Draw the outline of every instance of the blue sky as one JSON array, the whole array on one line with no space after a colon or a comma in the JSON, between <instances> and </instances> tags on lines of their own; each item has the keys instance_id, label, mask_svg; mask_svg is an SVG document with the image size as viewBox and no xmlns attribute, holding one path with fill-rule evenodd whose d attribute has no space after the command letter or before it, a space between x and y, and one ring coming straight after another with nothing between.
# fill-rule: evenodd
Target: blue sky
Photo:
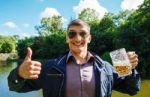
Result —
<instances>
[{"instance_id":1,"label":"blue sky","mask_svg":"<svg viewBox=\"0 0 150 97\"><path fill-rule=\"evenodd\" d=\"M60 15L63 17L64 27L66 26L69 21L71 17L76 18L77 18L77 14L78 14L85 8L89 7L95 9L99 15L99 18L102 18L104 14L104 13L111 12L117 14L119 11L124 10L128 10L135 9L139 8L137 6L143 3L144 0L0 0L0 35L18 35L22 37L29 36L33 36L37 35L37 32L34 27L40 24L40 21L42 17L51 17L54 15Z\"/></svg>"}]
</instances>

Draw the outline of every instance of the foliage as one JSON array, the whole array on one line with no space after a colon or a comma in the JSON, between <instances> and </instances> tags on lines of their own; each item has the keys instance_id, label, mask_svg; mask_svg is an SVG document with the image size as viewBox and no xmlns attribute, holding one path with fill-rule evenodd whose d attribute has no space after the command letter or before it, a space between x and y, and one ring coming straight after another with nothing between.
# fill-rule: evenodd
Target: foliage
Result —
<instances>
[{"instance_id":1,"label":"foliage","mask_svg":"<svg viewBox=\"0 0 150 97\"><path fill-rule=\"evenodd\" d=\"M120 25L120 27L118 29L119 33L120 32L115 41L115 44L116 48L121 47L125 47L127 50L136 51L136 52L139 56L139 62L140 62L138 66L138 70L148 75L150 74L149 68L150 70L150 61L149 57L150 53L150 33L149 35L150 29L149 30L150 26L150 2L149 0L145 0L143 4L143 5L140 6L139 9L138 9L130 14L126 20L126 23L124 25Z\"/></svg>"},{"instance_id":2,"label":"foliage","mask_svg":"<svg viewBox=\"0 0 150 97\"><path fill-rule=\"evenodd\" d=\"M17 42L15 37L11 36L0 36L0 53L8 53L15 52L16 48L16 42Z\"/></svg>"},{"instance_id":3,"label":"foliage","mask_svg":"<svg viewBox=\"0 0 150 97\"><path fill-rule=\"evenodd\" d=\"M87 22L90 24L90 22L91 22L95 21L93 22L99 21L97 12L93 9L87 8L86 8L82 11L81 12L78 16L78 18Z\"/></svg>"},{"instance_id":4,"label":"foliage","mask_svg":"<svg viewBox=\"0 0 150 97\"><path fill-rule=\"evenodd\" d=\"M105 14L105 15L100 21L98 18L96 12L92 9L88 8L84 10L79 14L79 18L88 22L91 27L92 40L89 46L89 50L90 50L96 53L101 56L102 54L102 58L110 62L111 62L109 55L109 51L123 47L127 49L127 51L135 51L139 56L139 62L138 69L142 75L150 75L150 70L149 72L150 66L150 58L149 60L150 54L150 33L149 35L150 29L150 0L145 0L143 4L143 5L139 6L139 9L130 11L122 11L117 15L110 13ZM65 37L66 29L63 29L62 25L63 25L62 21L60 16L54 16L56 17L48 18L42 18L40 26L36 26L37 31L39 32L39 36L37 37L26 38L18 41L18 52L20 57L23 58L26 54L26 49L29 45L32 48L33 52L33 58L53 58L59 55L68 50L67 43L66 45Z\"/></svg>"},{"instance_id":5,"label":"foliage","mask_svg":"<svg viewBox=\"0 0 150 97\"><path fill-rule=\"evenodd\" d=\"M113 14L108 14L110 13L106 14L100 22L96 24L92 25L91 24L91 28L95 28L93 29L91 29L91 33L93 38L92 37L92 41L90 45L90 49L100 55L102 55L105 51L109 51L113 49L113 41L112 41L116 36L117 35L116 32L116 26L112 19L113 19Z\"/></svg>"},{"instance_id":6,"label":"foliage","mask_svg":"<svg viewBox=\"0 0 150 97\"><path fill-rule=\"evenodd\" d=\"M63 53L68 50L65 39L65 35L64 32L62 33L54 33L49 36L43 37L35 37L31 39L26 39L19 41L18 46L18 53L20 57L20 58L24 58L26 54L26 49L27 47L31 47L33 52L33 56L32 57L33 59L37 59L41 58L44 59L53 58ZM29 44L26 44L27 43Z\"/></svg>"},{"instance_id":7,"label":"foliage","mask_svg":"<svg viewBox=\"0 0 150 97\"><path fill-rule=\"evenodd\" d=\"M41 23L41 25L37 26L35 26L35 27L38 32L40 36L46 36L50 35L50 34L58 31L62 29L62 25L63 25L62 21L62 17L60 16L52 16L54 17L49 18L51 17L46 18L42 18Z\"/></svg>"},{"instance_id":8,"label":"foliage","mask_svg":"<svg viewBox=\"0 0 150 97\"><path fill-rule=\"evenodd\" d=\"M112 63L109 53L110 52L105 52L101 57L102 59L108 61L110 63Z\"/></svg>"},{"instance_id":9,"label":"foliage","mask_svg":"<svg viewBox=\"0 0 150 97\"><path fill-rule=\"evenodd\" d=\"M33 58L53 58L63 53L68 50L67 47L65 39L65 33L64 31L62 32L57 32L56 34L56 32L48 36L44 37L36 37L36 39L33 44L32 48L34 52ZM38 48L40 49L37 49Z\"/></svg>"},{"instance_id":10,"label":"foliage","mask_svg":"<svg viewBox=\"0 0 150 97\"><path fill-rule=\"evenodd\" d=\"M35 38L32 37L28 38L26 36L26 38L18 40L17 47L18 54L20 58L25 58L27 49L27 47L31 47L33 44Z\"/></svg>"}]
</instances>

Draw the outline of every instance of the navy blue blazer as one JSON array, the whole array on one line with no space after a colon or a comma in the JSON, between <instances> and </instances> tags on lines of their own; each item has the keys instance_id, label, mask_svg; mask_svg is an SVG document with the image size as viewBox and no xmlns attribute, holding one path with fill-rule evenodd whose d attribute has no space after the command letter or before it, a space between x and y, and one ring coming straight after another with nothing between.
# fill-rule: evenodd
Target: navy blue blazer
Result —
<instances>
[{"instance_id":1,"label":"navy blue blazer","mask_svg":"<svg viewBox=\"0 0 150 97\"><path fill-rule=\"evenodd\" d=\"M65 97L66 83L66 61L68 53L65 54L58 58L49 60L44 64L43 63L41 73L38 79L30 80L32 79L23 79L21 78L17 75L18 71L18 67L11 71L11 72L8 77L8 82L9 88L11 91L22 92L27 92L42 89L43 91L43 97ZM95 97L111 97L112 92L112 88L113 89L117 91L131 95L135 95L139 90L140 88L140 79L139 74L135 71L137 70L133 70L131 75L124 77L119 77L112 65L111 65L107 62L102 60L98 55L94 54L94 65L95 83L96 88L95 91Z\"/></svg>"}]
</instances>

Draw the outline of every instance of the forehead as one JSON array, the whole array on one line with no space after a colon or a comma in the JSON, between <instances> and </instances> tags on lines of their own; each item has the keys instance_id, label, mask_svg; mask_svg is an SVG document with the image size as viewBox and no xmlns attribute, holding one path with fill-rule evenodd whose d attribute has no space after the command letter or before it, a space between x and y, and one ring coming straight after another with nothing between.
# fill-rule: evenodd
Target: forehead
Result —
<instances>
[{"instance_id":1,"label":"forehead","mask_svg":"<svg viewBox=\"0 0 150 97\"><path fill-rule=\"evenodd\" d=\"M79 25L71 25L68 29L69 31L73 30L74 31L78 31L79 32L80 31L84 31L89 32L89 30L87 26Z\"/></svg>"},{"instance_id":2,"label":"forehead","mask_svg":"<svg viewBox=\"0 0 150 97\"><path fill-rule=\"evenodd\" d=\"M74 19L76 20L71 21L67 28L68 31L71 27L72 28L76 26L76 29L78 26L78 30L80 27L80 29L84 28L85 30L85 27L88 31L89 33L90 31L90 26L88 25L89 24L84 21L79 19Z\"/></svg>"}]
</instances>

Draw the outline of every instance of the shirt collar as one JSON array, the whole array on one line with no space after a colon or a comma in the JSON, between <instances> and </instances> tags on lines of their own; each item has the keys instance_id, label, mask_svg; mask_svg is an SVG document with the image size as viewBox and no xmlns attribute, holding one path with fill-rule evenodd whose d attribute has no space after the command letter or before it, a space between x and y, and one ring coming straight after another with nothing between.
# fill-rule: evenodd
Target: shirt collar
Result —
<instances>
[{"instance_id":1,"label":"shirt collar","mask_svg":"<svg viewBox=\"0 0 150 97\"><path fill-rule=\"evenodd\" d=\"M88 51L87 54L87 60L88 62L91 58L93 61L94 57L95 56L91 55L93 54ZM74 57L72 53L71 52L70 50L69 52L66 60L66 63L71 59L69 58Z\"/></svg>"}]
</instances>

